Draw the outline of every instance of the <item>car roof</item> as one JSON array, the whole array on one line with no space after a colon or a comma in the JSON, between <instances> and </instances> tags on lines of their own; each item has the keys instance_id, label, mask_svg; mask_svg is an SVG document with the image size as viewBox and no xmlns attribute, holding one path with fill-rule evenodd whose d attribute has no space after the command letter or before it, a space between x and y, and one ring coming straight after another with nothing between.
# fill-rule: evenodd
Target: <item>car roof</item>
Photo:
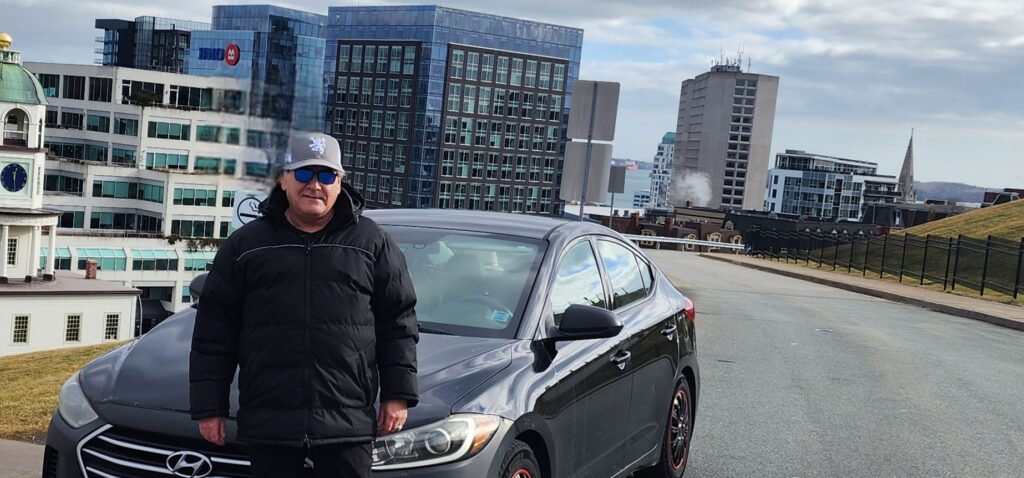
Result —
<instances>
[{"instance_id":1,"label":"car roof","mask_svg":"<svg viewBox=\"0 0 1024 478\"><path fill-rule=\"evenodd\" d=\"M467 210L441 209L380 209L363 211L363 214L381 225L431 227L476 232L512 235L537 239L545 239L554 229L559 229L559 233L574 234L589 232L609 231L602 226L554 217L533 215Z\"/></svg>"}]
</instances>

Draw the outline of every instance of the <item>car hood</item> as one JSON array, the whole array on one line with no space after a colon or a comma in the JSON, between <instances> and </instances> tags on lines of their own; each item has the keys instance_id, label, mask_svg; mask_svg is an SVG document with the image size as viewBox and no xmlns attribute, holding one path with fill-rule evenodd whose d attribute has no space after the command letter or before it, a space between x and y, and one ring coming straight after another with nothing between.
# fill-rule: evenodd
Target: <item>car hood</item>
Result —
<instances>
[{"instance_id":1,"label":"car hood","mask_svg":"<svg viewBox=\"0 0 1024 478\"><path fill-rule=\"evenodd\" d=\"M185 412L189 411L189 357L195 314L195 309L188 309L167 319L142 337L96 359L81 370L82 388L93 403L102 404L106 403ZM415 426L444 417L451 413L451 406L467 393L510 364L513 340L440 335L423 333L417 348L420 404L410 411L409 426ZM231 417L237 412L237 375L231 389Z\"/></svg>"}]
</instances>

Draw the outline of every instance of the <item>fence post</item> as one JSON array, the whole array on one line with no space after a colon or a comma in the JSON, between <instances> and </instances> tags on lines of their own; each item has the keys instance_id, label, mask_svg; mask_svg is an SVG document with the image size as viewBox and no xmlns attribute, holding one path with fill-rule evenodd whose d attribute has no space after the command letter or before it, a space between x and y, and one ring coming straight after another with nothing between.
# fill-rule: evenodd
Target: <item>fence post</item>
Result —
<instances>
[{"instance_id":1,"label":"fence post","mask_svg":"<svg viewBox=\"0 0 1024 478\"><path fill-rule=\"evenodd\" d=\"M954 265L952 278L951 285L951 290L955 290L958 270L959 259L961 243L962 234L958 234L956 245L956 249L954 261Z\"/></svg>"},{"instance_id":2,"label":"fence post","mask_svg":"<svg viewBox=\"0 0 1024 478\"><path fill-rule=\"evenodd\" d=\"M834 272L837 268L838 252L839 245L839 241L838 236L834 236L834 250L832 266L833 266L833 270Z\"/></svg>"},{"instance_id":3,"label":"fence post","mask_svg":"<svg viewBox=\"0 0 1024 478\"><path fill-rule=\"evenodd\" d=\"M986 241L985 253L984 257L983 268L980 286L980 296L984 295L985 288L987 276L988 264L989 259L990 255L992 237L993 236L989 235Z\"/></svg>"},{"instance_id":4,"label":"fence post","mask_svg":"<svg viewBox=\"0 0 1024 478\"><path fill-rule=\"evenodd\" d=\"M854 249L856 240L856 236L851 235L849 244L850 248L850 252L847 272L850 273L852 272L852 262L854 255Z\"/></svg>"},{"instance_id":5,"label":"fence post","mask_svg":"<svg viewBox=\"0 0 1024 478\"><path fill-rule=\"evenodd\" d=\"M953 238L949 236L947 243L947 255L945 265L945 270L943 278L943 290L945 291L947 287L950 277L950 263L952 259L953 243Z\"/></svg>"},{"instance_id":6,"label":"fence post","mask_svg":"<svg viewBox=\"0 0 1024 478\"><path fill-rule=\"evenodd\" d=\"M865 251L862 272L862 276L866 277L867 268L869 254L870 250L871 236L869 233L866 237Z\"/></svg>"},{"instance_id":7,"label":"fence post","mask_svg":"<svg viewBox=\"0 0 1024 478\"><path fill-rule=\"evenodd\" d=\"M899 273L899 277L898 282L902 284L902 280L904 273L905 260L907 247L908 237L909 235L905 233L903 236L904 237L900 263Z\"/></svg>"},{"instance_id":8,"label":"fence post","mask_svg":"<svg viewBox=\"0 0 1024 478\"><path fill-rule=\"evenodd\" d=\"M1021 270L1024 269L1024 237L1022 237L1021 242L1019 249L1017 266L1015 283L1014 288L1014 292L1013 296L1015 300L1018 298L1020 287L1021 289Z\"/></svg>"},{"instance_id":9,"label":"fence post","mask_svg":"<svg viewBox=\"0 0 1024 478\"><path fill-rule=\"evenodd\" d=\"M889 234L883 235L883 248L880 267L880 278L884 278L885 261L887 249L887 245Z\"/></svg>"},{"instance_id":10,"label":"fence post","mask_svg":"<svg viewBox=\"0 0 1024 478\"><path fill-rule=\"evenodd\" d=\"M924 285L926 270L927 272L927 262L931 235L926 235L925 242L925 246L923 256L921 273L920 280L920 285Z\"/></svg>"}]
</instances>

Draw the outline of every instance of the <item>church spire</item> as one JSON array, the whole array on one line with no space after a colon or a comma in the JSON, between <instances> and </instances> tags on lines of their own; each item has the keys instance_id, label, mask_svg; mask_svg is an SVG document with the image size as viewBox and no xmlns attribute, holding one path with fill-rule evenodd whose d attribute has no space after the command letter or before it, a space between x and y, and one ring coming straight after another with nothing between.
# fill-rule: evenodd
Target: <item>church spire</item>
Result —
<instances>
[{"instance_id":1,"label":"church spire","mask_svg":"<svg viewBox=\"0 0 1024 478\"><path fill-rule=\"evenodd\" d=\"M916 199L916 194L914 182L913 151L913 128L906 152L899 179L899 189L903 194L902 201L906 203L913 203Z\"/></svg>"}]
</instances>

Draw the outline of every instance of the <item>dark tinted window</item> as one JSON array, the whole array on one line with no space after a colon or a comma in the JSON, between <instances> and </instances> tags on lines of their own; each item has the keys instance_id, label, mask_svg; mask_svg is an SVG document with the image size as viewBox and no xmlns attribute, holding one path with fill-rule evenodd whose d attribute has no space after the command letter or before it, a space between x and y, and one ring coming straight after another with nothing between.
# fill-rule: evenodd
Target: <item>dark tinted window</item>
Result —
<instances>
[{"instance_id":1,"label":"dark tinted window","mask_svg":"<svg viewBox=\"0 0 1024 478\"><path fill-rule=\"evenodd\" d=\"M601 256L613 290L613 308L617 309L640 299L646 295L646 291L635 256L630 250L619 244L608 241L599 241L598 245Z\"/></svg>"},{"instance_id":2,"label":"dark tinted window","mask_svg":"<svg viewBox=\"0 0 1024 478\"><path fill-rule=\"evenodd\" d=\"M561 316L570 305L577 304L591 305L606 308L606 303L599 269L590 241L575 244L562 259L558 267L554 283L550 295L550 299L556 325L560 323Z\"/></svg>"}]
</instances>

